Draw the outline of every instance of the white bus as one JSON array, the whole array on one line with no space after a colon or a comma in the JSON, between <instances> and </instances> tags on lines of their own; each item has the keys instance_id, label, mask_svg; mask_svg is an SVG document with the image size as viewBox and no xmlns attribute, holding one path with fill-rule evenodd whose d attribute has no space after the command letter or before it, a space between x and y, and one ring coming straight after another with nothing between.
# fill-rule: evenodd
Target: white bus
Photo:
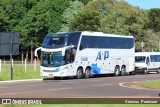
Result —
<instances>
[{"instance_id":1,"label":"white bus","mask_svg":"<svg viewBox=\"0 0 160 107\"><path fill-rule=\"evenodd\" d=\"M155 72L160 73L160 52L139 52L135 53L135 71L137 72L141 72L141 71L145 74L147 74L149 72Z\"/></svg>"},{"instance_id":2,"label":"white bus","mask_svg":"<svg viewBox=\"0 0 160 107\"><path fill-rule=\"evenodd\" d=\"M109 34L105 34L101 32L93 32L84 31L80 32L76 32L56 33L48 34L44 39L43 44L41 48L41 60L40 73L42 77L67 77L74 76L78 78L79 79L83 77L88 78L91 76L101 74L113 74L116 76L122 75L131 74L134 72L135 66L135 49L134 40L133 36L124 36ZM37 50L34 52L37 53Z\"/></svg>"}]
</instances>

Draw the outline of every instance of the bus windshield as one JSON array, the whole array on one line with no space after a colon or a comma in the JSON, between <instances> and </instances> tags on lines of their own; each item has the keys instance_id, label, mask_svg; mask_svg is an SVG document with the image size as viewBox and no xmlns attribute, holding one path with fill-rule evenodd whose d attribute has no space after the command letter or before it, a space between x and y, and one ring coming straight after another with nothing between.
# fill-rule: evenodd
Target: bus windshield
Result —
<instances>
[{"instance_id":1,"label":"bus windshield","mask_svg":"<svg viewBox=\"0 0 160 107\"><path fill-rule=\"evenodd\" d=\"M41 66L48 67L55 67L71 63L73 62L75 58L76 50L72 48L65 50L65 54L66 55L62 56L62 51L54 52L47 52L41 51Z\"/></svg>"},{"instance_id":2,"label":"bus windshield","mask_svg":"<svg viewBox=\"0 0 160 107\"><path fill-rule=\"evenodd\" d=\"M62 52L61 51L57 52L43 52L42 50L41 55L41 65L47 67L53 67L60 66L65 64L64 61L64 56L62 56Z\"/></svg>"},{"instance_id":3,"label":"bus windshield","mask_svg":"<svg viewBox=\"0 0 160 107\"><path fill-rule=\"evenodd\" d=\"M55 47L59 48L57 47L62 47L66 45L66 39L68 38L64 37L46 37L43 42L43 47L53 47L51 48Z\"/></svg>"},{"instance_id":4,"label":"bus windshield","mask_svg":"<svg viewBox=\"0 0 160 107\"><path fill-rule=\"evenodd\" d=\"M135 62L140 63L144 63L146 58L145 56L136 56L135 58Z\"/></svg>"}]
</instances>

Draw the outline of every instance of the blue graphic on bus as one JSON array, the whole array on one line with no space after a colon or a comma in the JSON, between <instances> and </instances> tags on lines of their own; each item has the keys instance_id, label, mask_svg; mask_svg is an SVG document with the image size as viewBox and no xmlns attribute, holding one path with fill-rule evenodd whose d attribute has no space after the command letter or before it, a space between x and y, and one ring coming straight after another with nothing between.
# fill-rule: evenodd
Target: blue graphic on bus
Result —
<instances>
[{"instance_id":1,"label":"blue graphic on bus","mask_svg":"<svg viewBox=\"0 0 160 107\"><path fill-rule=\"evenodd\" d=\"M92 74L100 74L101 68L96 66L98 65L96 64L92 64L91 66L92 70Z\"/></svg>"},{"instance_id":2,"label":"blue graphic on bus","mask_svg":"<svg viewBox=\"0 0 160 107\"><path fill-rule=\"evenodd\" d=\"M57 72L61 70L61 67L57 67L51 72Z\"/></svg>"},{"instance_id":3,"label":"blue graphic on bus","mask_svg":"<svg viewBox=\"0 0 160 107\"><path fill-rule=\"evenodd\" d=\"M58 66L55 70L59 71L60 70L62 69L59 67Z\"/></svg>"},{"instance_id":4,"label":"blue graphic on bus","mask_svg":"<svg viewBox=\"0 0 160 107\"><path fill-rule=\"evenodd\" d=\"M96 61L98 60L107 60L105 59L109 58L109 51L105 51L103 52L99 51L97 57L96 56ZM102 59L102 58L103 58L104 59Z\"/></svg>"}]
</instances>

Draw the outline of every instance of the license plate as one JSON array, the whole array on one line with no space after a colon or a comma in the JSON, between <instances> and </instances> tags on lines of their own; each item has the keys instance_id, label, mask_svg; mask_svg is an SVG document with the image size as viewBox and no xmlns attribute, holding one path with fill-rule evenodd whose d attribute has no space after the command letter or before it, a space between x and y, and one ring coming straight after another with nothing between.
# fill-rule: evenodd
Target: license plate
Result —
<instances>
[{"instance_id":1,"label":"license plate","mask_svg":"<svg viewBox=\"0 0 160 107\"><path fill-rule=\"evenodd\" d=\"M48 75L53 77L53 74L50 74Z\"/></svg>"}]
</instances>

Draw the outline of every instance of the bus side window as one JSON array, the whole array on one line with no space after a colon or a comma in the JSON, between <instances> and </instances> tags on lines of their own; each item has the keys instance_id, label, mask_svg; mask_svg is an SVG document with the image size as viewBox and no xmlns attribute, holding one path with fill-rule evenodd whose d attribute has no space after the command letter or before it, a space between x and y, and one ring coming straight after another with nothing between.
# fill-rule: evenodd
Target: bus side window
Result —
<instances>
[{"instance_id":1,"label":"bus side window","mask_svg":"<svg viewBox=\"0 0 160 107\"><path fill-rule=\"evenodd\" d=\"M149 57L147 57L146 62L147 65L149 62Z\"/></svg>"},{"instance_id":2,"label":"bus side window","mask_svg":"<svg viewBox=\"0 0 160 107\"><path fill-rule=\"evenodd\" d=\"M72 63L73 62L75 58L75 54L76 50L72 49L68 49L70 50L66 50L65 54L65 58L66 64Z\"/></svg>"}]
</instances>

